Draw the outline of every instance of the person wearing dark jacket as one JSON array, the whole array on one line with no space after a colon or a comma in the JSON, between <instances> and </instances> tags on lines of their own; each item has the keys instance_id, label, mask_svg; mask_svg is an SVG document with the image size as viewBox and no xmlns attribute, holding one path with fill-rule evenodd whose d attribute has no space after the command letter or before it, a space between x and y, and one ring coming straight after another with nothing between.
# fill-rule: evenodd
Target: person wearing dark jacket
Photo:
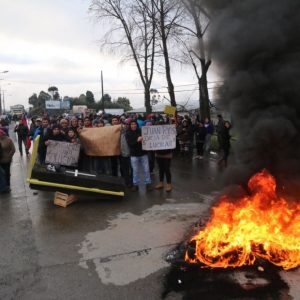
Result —
<instances>
[{"instance_id":1,"label":"person wearing dark jacket","mask_svg":"<svg viewBox=\"0 0 300 300\"><path fill-rule=\"evenodd\" d=\"M3 130L0 130L0 183L0 192L2 193L6 193L10 192L10 169L13 156L15 152L15 147L13 141L7 136Z\"/></svg>"},{"instance_id":2,"label":"person wearing dark jacket","mask_svg":"<svg viewBox=\"0 0 300 300\"><path fill-rule=\"evenodd\" d=\"M23 155L23 151L22 144L24 144L26 155L30 154L29 153L29 150L27 144L27 138L29 135L29 130L27 125L24 120L20 120L20 122L19 124L15 126L14 132L16 132L18 137L18 141L19 151L21 156Z\"/></svg>"},{"instance_id":3,"label":"person wearing dark jacket","mask_svg":"<svg viewBox=\"0 0 300 300\"><path fill-rule=\"evenodd\" d=\"M130 126L126 134L126 138L130 151L131 160L131 164L133 172L133 191L137 191L139 187L140 179L138 170L141 165L144 173L144 182L148 191L152 189L151 185L151 181L149 167L148 157L147 152L142 149L142 143L143 139L141 135L141 131L138 127L137 121L131 121Z\"/></svg>"},{"instance_id":4,"label":"person wearing dark jacket","mask_svg":"<svg viewBox=\"0 0 300 300\"><path fill-rule=\"evenodd\" d=\"M0 122L0 130L4 131L7 136L9 136L9 127L5 119L1 119Z\"/></svg>"},{"instance_id":5,"label":"person wearing dark jacket","mask_svg":"<svg viewBox=\"0 0 300 300\"><path fill-rule=\"evenodd\" d=\"M38 155L40 164L44 164L45 163L46 153L46 148L45 141L48 140L51 130L49 126L49 121L45 116L42 120L42 125L36 129L35 133L34 134L33 141L37 136L41 136L40 137L38 148Z\"/></svg>"},{"instance_id":6,"label":"person wearing dark jacket","mask_svg":"<svg viewBox=\"0 0 300 300\"><path fill-rule=\"evenodd\" d=\"M192 141L193 132L192 128L187 119L183 119L181 125L178 126L177 131L177 137L179 141L181 155L184 156L188 156L190 150L190 146Z\"/></svg>"},{"instance_id":7,"label":"person wearing dark jacket","mask_svg":"<svg viewBox=\"0 0 300 300\"><path fill-rule=\"evenodd\" d=\"M214 128L213 123L208 119L210 118L205 118L204 125L204 126L206 129L206 133L204 145L204 152L209 155L211 146L211 138L213 134L214 130Z\"/></svg>"},{"instance_id":8,"label":"person wearing dark jacket","mask_svg":"<svg viewBox=\"0 0 300 300\"><path fill-rule=\"evenodd\" d=\"M166 184L165 191L167 192L171 192L172 190L171 175L171 168L170 170L173 151L172 149L166 149L162 150L159 150L155 151L155 155L159 171L159 182L155 187L155 189L163 189L164 187L164 177L166 177ZM158 122L158 125L162 125L167 124L168 120L166 122L162 120Z\"/></svg>"},{"instance_id":9,"label":"person wearing dark jacket","mask_svg":"<svg viewBox=\"0 0 300 300\"><path fill-rule=\"evenodd\" d=\"M42 123L42 119L40 118L34 118L34 117L30 120L32 121L30 126L29 133L30 139L33 140L34 138L34 136L36 129L40 127Z\"/></svg>"},{"instance_id":10,"label":"person wearing dark jacket","mask_svg":"<svg viewBox=\"0 0 300 300\"><path fill-rule=\"evenodd\" d=\"M195 156L195 159L201 159L203 158L205 137L206 135L206 129L202 121L198 121L194 131L195 133L196 142L197 156Z\"/></svg>"},{"instance_id":11,"label":"person wearing dark jacket","mask_svg":"<svg viewBox=\"0 0 300 300\"><path fill-rule=\"evenodd\" d=\"M221 147L223 131L225 130L224 124L224 120L222 116L222 115L219 114L217 117L218 117L218 122L216 127L217 137L219 148L220 151L221 149Z\"/></svg>"},{"instance_id":12,"label":"person wearing dark jacket","mask_svg":"<svg viewBox=\"0 0 300 300\"><path fill-rule=\"evenodd\" d=\"M62 141L66 142L68 141L67 137L62 131L59 125L54 125L51 130L48 136L45 137L45 145L48 146L51 140L54 141Z\"/></svg>"},{"instance_id":13,"label":"person wearing dark jacket","mask_svg":"<svg viewBox=\"0 0 300 300\"><path fill-rule=\"evenodd\" d=\"M229 154L230 148L230 139L231 137L229 133L231 126L230 122L226 121L224 123L224 128L220 137L220 147L223 153L223 154L222 158L218 161L219 166L220 165L224 164L225 168L227 166L227 162Z\"/></svg>"}]
</instances>

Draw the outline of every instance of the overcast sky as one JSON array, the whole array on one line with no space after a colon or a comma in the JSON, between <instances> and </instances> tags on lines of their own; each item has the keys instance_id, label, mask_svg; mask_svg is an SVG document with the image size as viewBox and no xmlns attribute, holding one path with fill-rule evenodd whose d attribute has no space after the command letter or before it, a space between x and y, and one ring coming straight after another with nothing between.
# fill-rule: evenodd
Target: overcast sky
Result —
<instances>
[{"instance_id":1,"label":"overcast sky","mask_svg":"<svg viewBox=\"0 0 300 300\"><path fill-rule=\"evenodd\" d=\"M144 98L142 93L140 81L133 63L125 65L121 65L118 57L105 55L100 52L98 41L104 31L99 24L95 24L88 12L89 0L0 0L1 7L0 16L0 72L8 70L8 73L0 74L0 86L4 94L6 109L15 104L22 104L28 107L28 98L34 93L38 93L42 90L47 91L48 87L54 85L58 88L61 96L77 97L88 90L94 93L96 100L100 99L101 92L100 73L103 69L104 79L104 92L110 94L114 98L125 96L130 99L133 107L143 107ZM192 70L182 70L178 67L173 72L173 79L176 91L181 91L176 94L178 100L197 99L196 86L180 86L186 84L197 83ZM165 91L160 87L167 86L164 77L156 75L152 87Z\"/></svg>"}]
</instances>

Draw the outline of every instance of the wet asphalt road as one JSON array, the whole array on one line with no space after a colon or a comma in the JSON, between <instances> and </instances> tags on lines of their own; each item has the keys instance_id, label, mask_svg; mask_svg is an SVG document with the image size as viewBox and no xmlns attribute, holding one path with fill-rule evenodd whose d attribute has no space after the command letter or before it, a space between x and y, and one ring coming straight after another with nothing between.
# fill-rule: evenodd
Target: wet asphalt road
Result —
<instances>
[{"instance_id":1,"label":"wet asphalt road","mask_svg":"<svg viewBox=\"0 0 300 300\"><path fill-rule=\"evenodd\" d=\"M170 270L170 265L166 260L166 256L189 235L194 224L201 218L207 218L209 210L221 188L219 182L222 171L217 168L216 161L214 157L203 161L174 159L172 169L174 190L168 194L163 191L146 192L143 186L138 192L128 192L123 200L113 199L105 200L98 196L94 198L81 197L78 201L65 208L53 205L54 193L30 190L26 182L26 176L28 159L15 153L12 169L12 191L10 195L0 195L0 226L1 230L0 241L1 250L0 261L0 299L144 299L161 299L167 275ZM171 292L166 299L182 299L182 293ZM157 183L157 169L152 180ZM296 283L299 278L299 271L294 279Z\"/></svg>"},{"instance_id":2,"label":"wet asphalt road","mask_svg":"<svg viewBox=\"0 0 300 300\"><path fill-rule=\"evenodd\" d=\"M170 265L165 260L167 253L171 250L189 234L191 226L200 218L201 214L206 214L213 198L212 192L216 191L216 178L218 171L214 161L192 161L174 160L172 167L174 190L168 194L164 191L156 191L146 192L143 185L138 193L128 192L123 200L114 199L104 200L99 196L92 198L81 197L78 201L65 208L53 205L54 192L32 191L26 182L28 160L26 156L20 157L18 150L14 157L12 167L12 191L10 195L0 195L0 226L1 230L0 241L1 248L0 265L0 299L161 299L164 279ZM157 169L152 180L157 183ZM15 136L11 135L15 142Z\"/></svg>"}]
</instances>

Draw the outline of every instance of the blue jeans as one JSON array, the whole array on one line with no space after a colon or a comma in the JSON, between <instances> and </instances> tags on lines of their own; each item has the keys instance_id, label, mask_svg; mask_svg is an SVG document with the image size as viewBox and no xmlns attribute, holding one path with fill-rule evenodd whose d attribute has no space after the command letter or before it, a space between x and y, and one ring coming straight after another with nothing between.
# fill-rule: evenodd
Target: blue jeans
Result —
<instances>
[{"instance_id":1,"label":"blue jeans","mask_svg":"<svg viewBox=\"0 0 300 300\"><path fill-rule=\"evenodd\" d=\"M205 152L209 154L211 146L211 134L206 134L205 138L204 147L203 145L204 151Z\"/></svg>"},{"instance_id":2,"label":"blue jeans","mask_svg":"<svg viewBox=\"0 0 300 300\"><path fill-rule=\"evenodd\" d=\"M149 168L148 155L146 154L147 155L139 156L131 156L131 164L133 172L133 185L137 185L140 183L139 172L139 165L141 165L143 169L144 175L144 183L147 184L151 184L151 181Z\"/></svg>"}]
</instances>

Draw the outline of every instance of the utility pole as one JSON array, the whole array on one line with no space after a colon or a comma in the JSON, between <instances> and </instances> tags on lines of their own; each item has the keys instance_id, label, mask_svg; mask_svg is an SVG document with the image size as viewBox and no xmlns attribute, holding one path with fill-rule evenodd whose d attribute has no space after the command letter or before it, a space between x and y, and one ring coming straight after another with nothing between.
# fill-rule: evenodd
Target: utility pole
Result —
<instances>
[{"instance_id":1,"label":"utility pole","mask_svg":"<svg viewBox=\"0 0 300 300\"><path fill-rule=\"evenodd\" d=\"M0 87L0 115L2 115L2 104L1 91L1 85Z\"/></svg>"},{"instance_id":2,"label":"utility pole","mask_svg":"<svg viewBox=\"0 0 300 300\"><path fill-rule=\"evenodd\" d=\"M102 97L102 101L101 99L102 103L101 102L102 105L102 114L104 114L104 95L103 80L103 73L101 69L101 83Z\"/></svg>"},{"instance_id":3,"label":"utility pole","mask_svg":"<svg viewBox=\"0 0 300 300\"><path fill-rule=\"evenodd\" d=\"M1 91L1 85L0 87L0 114L2 114L2 106ZM10 71L7 70L3 70L5 71L0 71L0 74L8 73ZM3 102L4 100L4 91L3 93ZM2 78L1 80L3 80Z\"/></svg>"},{"instance_id":4,"label":"utility pole","mask_svg":"<svg viewBox=\"0 0 300 300\"><path fill-rule=\"evenodd\" d=\"M4 92L6 91L2 90L3 100L2 99L3 103L3 107L2 105L3 110L3 114L5 114L5 101Z\"/></svg>"}]
</instances>

